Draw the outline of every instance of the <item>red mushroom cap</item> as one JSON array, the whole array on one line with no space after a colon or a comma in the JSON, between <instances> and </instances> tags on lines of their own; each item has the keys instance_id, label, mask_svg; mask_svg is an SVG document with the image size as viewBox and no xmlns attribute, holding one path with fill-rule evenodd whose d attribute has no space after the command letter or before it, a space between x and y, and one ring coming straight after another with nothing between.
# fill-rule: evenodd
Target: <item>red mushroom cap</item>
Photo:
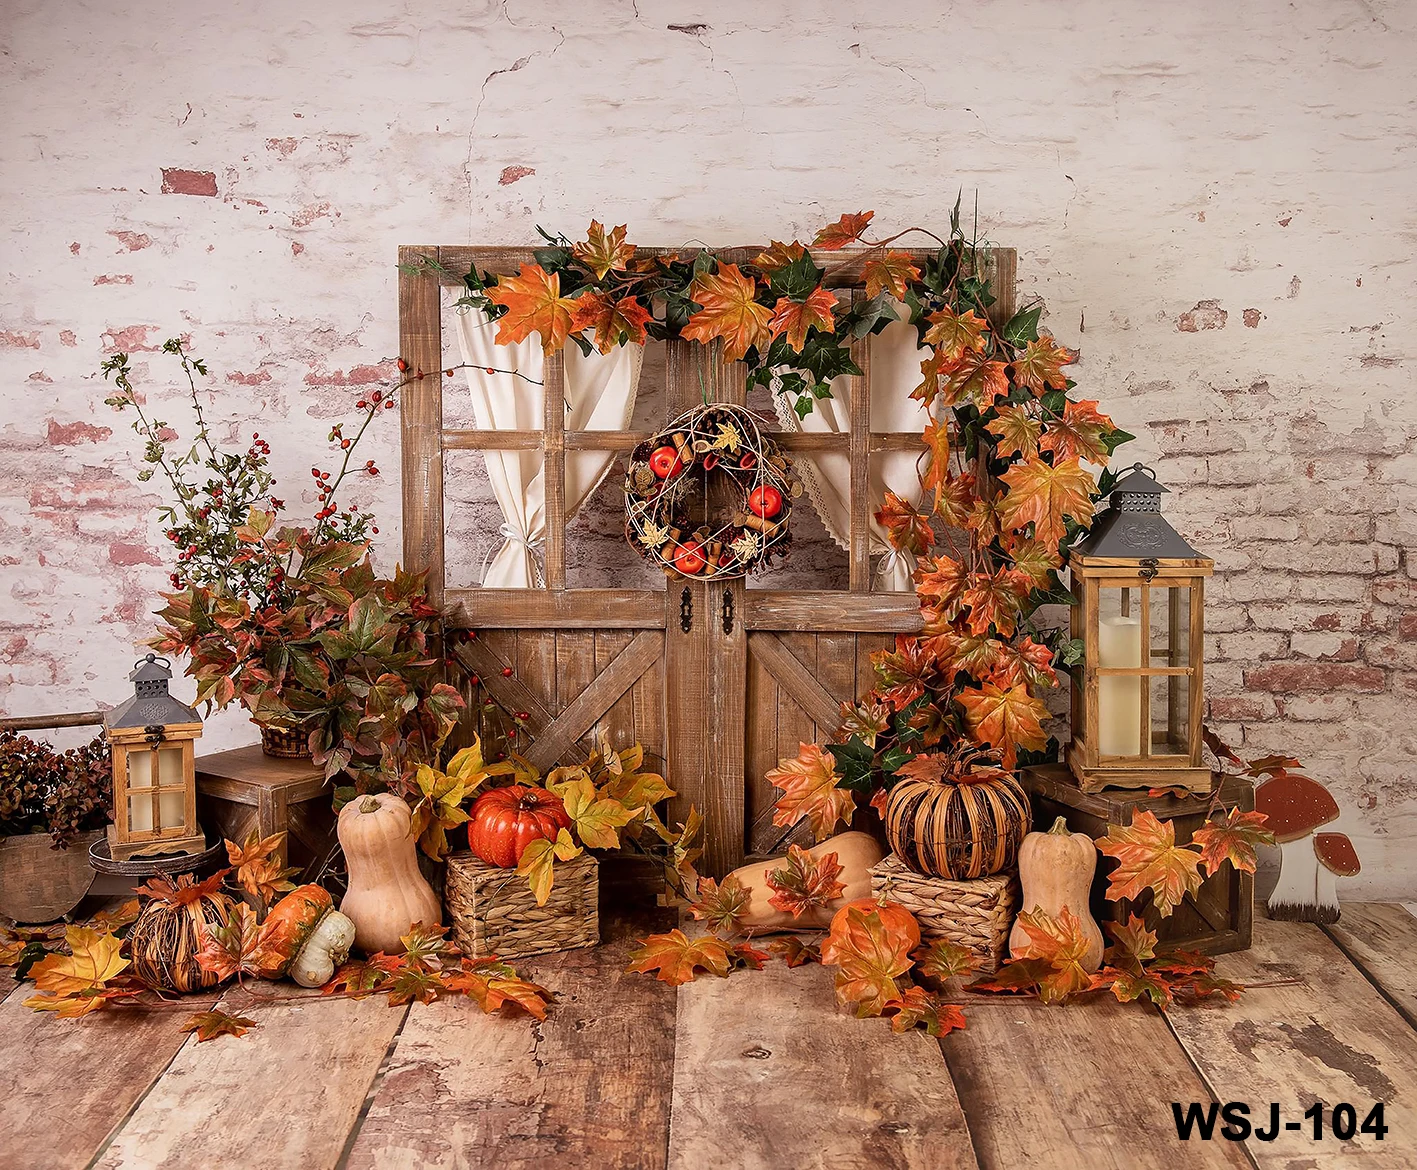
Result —
<instances>
[{"instance_id":1,"label":"red mushroom cap","mask_svg":"<svg viewBox=\"0 0 1417 1170\"><path fill-rule=\"evenodd\" d=\"M1324 786L1310 778L1297 773L1281 772L1255 789L1256 810L1267 816L1267 827L1273 831L1277 842L1282 843L1298 840L1316 829L1337 819L1340 809L1332 796Z\"/></svg>"},{"instance_id":2,"label":"red mushroom cap","mask_svg":"<svg viewBox=\"0 0 1417 1170\"><path fill-rule=\"evenodd\" d=\"M1319 862L1339 877L1353 877L1361 871L1361 864L1351 841L1344 833L1329 832L1316 834L1314 840L1315 852Z\"/></svg>"}]
</instances>

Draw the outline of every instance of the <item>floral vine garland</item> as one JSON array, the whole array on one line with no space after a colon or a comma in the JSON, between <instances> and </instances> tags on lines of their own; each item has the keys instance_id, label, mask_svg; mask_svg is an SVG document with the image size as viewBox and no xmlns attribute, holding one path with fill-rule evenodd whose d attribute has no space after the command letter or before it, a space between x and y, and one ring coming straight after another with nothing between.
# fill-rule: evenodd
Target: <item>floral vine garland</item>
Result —
<instances>
[{"instance_id":1,"label":"floral vine garland","mask_svg":"<svg viewBox=\"0 0 1417 1170\"><path fill-rule=\"evenodd\" d=\"M861 373L850 355L851 343L906 318L928 351L914 397L933 415L922 435L921 502L889 494L877 517L895 546L921 558L916 578L924 629L874 657L878 686L847 709L834 743L807 746L768 775L784 791L776 816L783 826L808 817L819 838L851 815L857 792L880 808L899 774L943 773L950 745L972 743L1007 769L1057 753L1042 727L1049 714L1042 696L1080 656L1080 644L1035 618L1041 606L1072 602L1058 574L1114 478L1104 468L1116 447L1132 438L1091 401L1072 396L1075 384L1064 371L1078 355L1039 329L1039 303L992 323L986 246L963 232L956 203L946 240L917 227L874 242L864 239L874 213L846 214L817 233L811 244L775 242L749 260L726 259L709 250L679 255L638 255L622 225L609 231L593 220L584 242L542 232L545 243L515 277L467 272L465 302L498 319L497 342L516 343L537 332L548 354L573 341L586 351L673 337L721 344L724 362L743 361L750 385L768 385L805 418L836 376ZM925 260L889 246L912 231L939 245ZM831 289L849 268L866 294L844 304ZM854 246L847 257L818 264L816 256Z\"/></svg>"}]
</instances>

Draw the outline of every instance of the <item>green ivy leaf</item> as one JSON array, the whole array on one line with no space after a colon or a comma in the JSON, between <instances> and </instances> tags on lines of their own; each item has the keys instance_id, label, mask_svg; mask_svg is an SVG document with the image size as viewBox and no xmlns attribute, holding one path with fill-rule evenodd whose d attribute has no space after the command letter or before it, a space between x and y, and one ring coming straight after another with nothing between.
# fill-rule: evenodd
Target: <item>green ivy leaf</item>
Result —
<instances>
[{"instance_id":1,"label":"green ivy leaf","mask_svg":"<svg viewBox=\"0 0 1417 1170\"><path fill-rule=\"evenodd\" d=\"M803 255L790 263L776 270L771 274L769 288L774 297L785 297L795 300L803 300L818 287L824 270L816 266L809 253L804 251Z\"/></svg>"},{"instance_id":2,"label":"green ivy leaf","mask_svg":"<svg viewBox=\"0 0 1417 1170\"><path fill-rule=\"evenodd\" d=\"M858 736L853 736L846 744L826 744L826 750L832 755L839 778L837 787L862 792L871 792L876 786L875 751Z\"/></svg>"},{"instance_id":3,"label":"green ivy leaf","mask_svg":"<svg viewBox=\"0 0 1417 1170\"><path fill-rule=\"evenodd\" d=\"M1005 325L1001 334L1003 340L1015 347L1021 347L1038 338L1038 325L1043 305L1041 303L1033 307L1017 312Z\"/></svg>"}]
</instances>

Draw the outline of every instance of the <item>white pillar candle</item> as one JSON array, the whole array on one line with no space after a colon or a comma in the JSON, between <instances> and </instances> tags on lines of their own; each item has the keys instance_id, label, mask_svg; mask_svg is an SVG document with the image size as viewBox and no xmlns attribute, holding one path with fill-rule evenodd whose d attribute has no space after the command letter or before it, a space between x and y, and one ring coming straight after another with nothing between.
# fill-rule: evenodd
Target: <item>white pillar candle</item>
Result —
<instances>
[{"instance_id":1,"label":"white pillar candle","mask_svg":"<svg viewBox=\"0 0 1417 1170\"><path fill-rule=\"evenodd\" d=\"M159 751L159 783L163 788L183 786L182 756L182 748L166 748ZM173 791L160 793L160 829L170 829L181 827L184 821L185 791Z\"/></svg>"},{"instance_id":2,"label":"white pillar candle","mask_svg":"<svg viewBox=\"0 0 1417 1170\"><path fill-rule=\"evenodd\" d=\"M1136 676L1104 676L1099 678L1097 751L1104 756L1136 756L1140 754L1141 679ZM1099 620L1098 662L1100 667L1134 668L1142 666L1141 630L1139 617L1114 616Z\"/></svg>"},{"instance_id":3,"label":"white pillar candle","mask_svg":"<svg viewBox=\"0 0 1417 1170\"><path fill-rule=\"evenodd\" d=\"M149 750L130 752L127 757L129 798L128 805L129 832L146 832L153 829L151 789L153 785L152 766L153 755Z\"/></svg>"}]
</instances>

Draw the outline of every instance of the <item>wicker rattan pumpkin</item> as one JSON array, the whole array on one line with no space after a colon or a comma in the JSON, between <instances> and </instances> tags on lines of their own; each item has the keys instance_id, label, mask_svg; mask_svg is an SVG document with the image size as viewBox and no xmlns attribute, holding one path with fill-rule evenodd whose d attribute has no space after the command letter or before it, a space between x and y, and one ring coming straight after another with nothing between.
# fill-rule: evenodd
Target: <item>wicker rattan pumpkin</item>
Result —
<instances>
[{"instance_id":1,"label":"wicker rattan pumpkin","mask_svg":"<svg viewBox=\"0 0 1417 1170\"><path fill-rule=\"evenodd\" d=\"M900 770L901 778L891 790L885 815L887 836L894 853L910 869L926 875L963 881L999 873L1015 864L1024 835L1030 830L1031 812L1027 794L1012 774L996 768L943 768L927 763L936 757L920 757Z\"/></svg>"},{"instance_id":2,"label":"wicker rattan pumpkin","mask_svg":"<svg viewBox=\"0 0 1417 1170\"><path fill-rule=\"evenodd\" d=\"M186 993L210 988L221 981L219 976L201 968L195 957L204 944L206 926L225 925L231 914L232 902L219 888L222 878L219 874L198 884L190 874L174 877L156 877L137 890L150 897L129 935L133 973L155 987L171 992Z\"/></svg>"}]
</instances>

